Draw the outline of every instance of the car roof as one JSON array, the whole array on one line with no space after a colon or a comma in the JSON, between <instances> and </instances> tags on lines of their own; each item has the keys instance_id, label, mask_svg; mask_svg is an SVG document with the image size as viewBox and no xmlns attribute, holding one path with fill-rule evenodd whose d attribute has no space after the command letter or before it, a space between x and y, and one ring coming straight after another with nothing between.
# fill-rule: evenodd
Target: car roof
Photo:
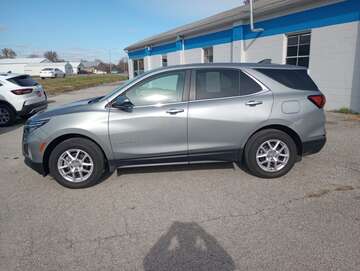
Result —
<instances>
[{"instance_id":1,"label":"car roof","mask_svg":"<svg viewBox=\"0 0 360 271\"><path fill-rule=\"evenodd\" d=\"M261 69L272 69L301 70L308 69L305 67L290 65L279 64L257 63L197 63L195 64L189 64L179 65L164 67L152 70L153 71L169 70L178 69L186 69L207 68L240 68Z\"/></svg>"}]
</instances>

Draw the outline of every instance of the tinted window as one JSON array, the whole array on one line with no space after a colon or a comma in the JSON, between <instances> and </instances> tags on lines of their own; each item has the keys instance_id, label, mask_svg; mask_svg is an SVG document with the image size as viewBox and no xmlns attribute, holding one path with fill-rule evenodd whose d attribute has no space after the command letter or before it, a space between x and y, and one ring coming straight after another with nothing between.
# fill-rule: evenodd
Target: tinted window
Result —
<instances>
[{"instance_id":1,"label":"tinted window","mask_svg":"<svg viewBox=\"0 0 360 271\"><path fill-rule=\"evenodd\" d=\"M251 78L247 75L245 73L241 72L240 75L240 95L247 95L254 94L254 93L262 91L262 87Z\"/></svg>"},{"instance_id":2,"label":"tinted window","mask_svg":"<svg viewBox=\"0 0 360 271\"><path fill-rule=\"evenodd\" d=\"M176 72L174 73L169 73L158 76L132 88L126 92L126 95L134 105L138 106L149 105L162 104L160 103L178 102L182 101L182 96L184 87L185 77L185 72Z\"/></svg>"},{"instance_id":3,"label":"tinted window","mask_svg":"<svg viewBox=\"0 0 360 271\"><path fill-rule=\"evenodd\" d=\"M274 80L288 87L301 90L318 90L318 88L314 82L310 77L307 72L307 70L295 70L275 69L260 69L256 70L264 74Z\"/></svg>"},{"instance_id":4,"label":"tinted window","mask_svg":"<svg viewBox=\"0 0 360 271\"><path fill-rule=\"evenodd\" d=\"M199 70L196 74L196 99L207 99L237 96L239 95L239 71L233 70Z\"/></svg>"},{"instance_id":5,"label":"tinted window","mask_svg":"<svg viewBox=\"0 0 360 271\"><path fill-rule=\"evenodd\" d=\"M27 75L21 75L23 76L19 76L8 79L7 80L19 86L34 86L39 84L29 76Z\"/></svg>"}]
</instances>

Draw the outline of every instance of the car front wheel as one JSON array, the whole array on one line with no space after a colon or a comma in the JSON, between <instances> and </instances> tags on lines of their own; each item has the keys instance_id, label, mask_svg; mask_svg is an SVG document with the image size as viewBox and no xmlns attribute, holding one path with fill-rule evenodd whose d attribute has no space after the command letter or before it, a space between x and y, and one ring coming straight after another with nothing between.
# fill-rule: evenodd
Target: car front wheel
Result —
<instances>
[{"instance_id":1,"label":"car front wheel","mask_svg":"<svg viewBox=\"0 0 360 271\"><path fill-rule=\"evenodd\" d=\"M58 183L69 188L83 188L93 186L99 182L105 171L105 158L99 146L90 140L82 138L72 138L62 142L56 146L50 155L49 164L50 175L54 177Z\"/></svg>"},{"instance_id":2,"label":"car front wheel","mask_svg":"<svg viewBox=\"0 0 360 271\"><path fill-rule=\"evenodd\" d=\"M257 133L250 138L245 148L245 158L246 164L250 172L256 176L263 178L275 178L280 177L288 173L295 164L297 156L297 148L295 142L289 135L282 131L273 129L266 129Z\"/></svg>"}]
</instances>

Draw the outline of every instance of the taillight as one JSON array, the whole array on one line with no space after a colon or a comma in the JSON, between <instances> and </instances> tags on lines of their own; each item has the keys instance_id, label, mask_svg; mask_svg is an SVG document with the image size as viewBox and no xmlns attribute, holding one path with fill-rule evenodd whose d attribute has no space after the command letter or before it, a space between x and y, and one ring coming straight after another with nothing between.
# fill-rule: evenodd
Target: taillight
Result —
<instances>
[{"instance_id":1,"label":"taillight","mask_svg":"<svg viewBox=\"0 0 360 271\"><path fill-rule=\"evenodd\" d=\"M28 88L26 89L22 89L12 90L11 92L17 95L22 95L31 93L33 90L34 89Z\"/></svg>"},{"instance_id":2,"label":"taillight","mask_svg":"<svg viewBox=\"0 0 360 271\"><path fill-rule=\"evenodd\" d=\"M326 101L326 97L323 95L310 95L312 96L308 96L308 99L312 102L319 108L323 108L325 105Z\"/></svg>"}]
</instances>

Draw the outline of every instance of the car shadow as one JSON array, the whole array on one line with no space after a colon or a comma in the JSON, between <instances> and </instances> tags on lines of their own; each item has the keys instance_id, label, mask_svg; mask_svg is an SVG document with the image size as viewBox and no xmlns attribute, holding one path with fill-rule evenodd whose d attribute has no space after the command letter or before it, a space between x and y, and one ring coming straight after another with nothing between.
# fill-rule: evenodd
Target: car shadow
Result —
<instances>
[{"instance_id":1,"label":"car shadow","mask_svg":"<svg viewBox=\"0 0 360 271\"><path fill-rule=\"evenodd\" d=\"M27 120L22 119L18 119L12 126L6 127L0 127L0 135L10 132L11 132L17 129L22 128L22 127L26 121Z\"/></svg>"},{"instance_id":2,"label":"car shadow","mask_svg":"<svg viewBox=\"0 0 360 271\"><path fill-rule=\"evenodd\" d=\"M140 174L151 173L168 172L185 171L200 170L223 169L231 169L235 170L236 168L234 163L228 162L220 162L218 163L195 164L175 165L170 165L148 166L139 167L123 168L118 168L117 171L117 176L119 176L129 174Z\"/></svg>"},{"instance_id":3,"label":"car shadow","mask_svg":"<svg viewBox=\"0 0 360 271\"><path fill-rule=\"evenodd\" d=\"M235 264L232 258L219 243L217 240L196 223L192 222L188 223L178 222L174 222L167 233L162 236L150 250L143 260L144 271L163 271L167 270L178 271L202 270L213 271L230 271L235 270Z\"/></svg>"}]
</instances>

